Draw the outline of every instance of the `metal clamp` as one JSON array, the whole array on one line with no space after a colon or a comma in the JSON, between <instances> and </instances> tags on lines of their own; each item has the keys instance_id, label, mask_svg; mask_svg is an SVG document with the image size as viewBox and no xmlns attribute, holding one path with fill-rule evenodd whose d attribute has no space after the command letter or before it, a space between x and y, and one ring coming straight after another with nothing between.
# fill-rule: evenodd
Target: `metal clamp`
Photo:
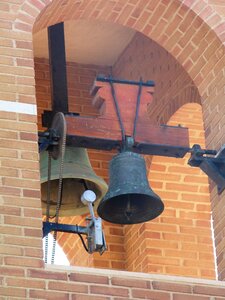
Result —
<instances>
[{"instance_id":1,"label":"metal clamp","mask_svg":"<svg viewBox=\"0 0 225 300\"><path fill-rule=\"evenodd\" d=\"M218 191L218 194L221 194L225 188L225 145L220 149L218 154L216 150L207 150L201 149L200 145L194 145L190 151L191 152L191 156L188 162L189 165L194 167L198 167L205 173L216 183Z\"/></svg>"},{"instance_id":2,"label":"metal clamp","mask_svg":"<svg viewBox=\"0 0 225 300\"><path fill-rule=\"evenodd\" d=\"M102 230L102 222L101 218L97 218L93 219L88 218L86 219L87 223L87 226L83 226L64 224L49 222L43 222L43 238L47 236L50 232L54 231L55 232L62 232L75 234L82 235L86 235L87 237L87 250L90 254L95 252L99 252L101 255L107 249L104 234Z\"/></svg>"},{"instance_id":3,"label":"metal clamp","mask_svg":"<svg viewBox=\"0 0 225 300\"><path fill-rule=\"evenodd\" d=\"M60 139L60 135L59 134L55 129L51 128L44 132L38 132L39 140L38 139L39 148L39 152L45 151L46 150L51 146L57 146Z\"/></svg>"}]
</instances>

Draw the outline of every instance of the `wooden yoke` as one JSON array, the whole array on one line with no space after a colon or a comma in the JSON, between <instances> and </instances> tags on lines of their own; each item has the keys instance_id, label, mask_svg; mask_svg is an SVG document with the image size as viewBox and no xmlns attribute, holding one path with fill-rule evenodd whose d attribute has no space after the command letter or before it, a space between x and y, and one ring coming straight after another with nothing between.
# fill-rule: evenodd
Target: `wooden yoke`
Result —
<instances>
[{"instance_id":1,"label":"wooden yoke","mask_svg":"<svg viewBox=\"0 0 225 300\"><path fill-rule=\"evenodd\" d=\"M126 136L132 136L133 134L135 119L137 103L138 93L139 93L141 103L138 115L138 119L145 123L149 122L149 118L147 114L147 105L151 103L153 99L154 86L153 82L146 83L142 83L140 87L137 82L137 84L132 84L128 82L119 81L109 82L96 81L91 93L94 97L92 102L95 107L99 109L100 114L100 118L105 120L109 120L113 125L112 129L116 129L120 131L117 134L121 135L121 130L116 109L115 101L117 101L120 113Z\"/></svg>"},{"instance_id":2,"label":"wooden yoke","mask_svg":"<svg viewBox=\"0 0 225 300\"><path fill-rule=\"evenodd\" d=\"M147 112L147 106L153 101L154 85L153 81L145 82L139 82L125 81L102 77L98 77L95 82L91 92L93 98L92 105L98 108L100 115L97 117L89 117L66 115L67 129L67 144L89 148L110 150L114 148L123 148L124 138L127 145L134 152L146 154L154 154L168 156L183 157L189 149L188 129L183 127L161 126L157 126L150 124Z\"/></svg>"},{"instance_id":3,"label":"wooden yoke","mask_svg":"<svg viewBox=\"0 0 225 300\"><path fill-rule=\"evenodd\" d=\"M75 134L99 138L112 138L116 140L121 140L121 130L112 93L112 88L110 82L107 82L96 80L91 92L93 98L92 105L99 110L100 116L95 118L83 117L78 117L73 121L69 118L68 127L68 134L70 134L70 129L72 134L77 133ZM122 121L125 131L125 135L132 136L135 117L138 90L139 86L135 84L122 83L114 81L112 84L115 91L116 99L120 112ZM153 86L143 86L141 93L141 105L139 114L139 118L146 122L150 121L147 115L147 106L153 99L152 95L154 88ZM79 124L83 125L75 129Z\"/></svg>"}]
</instances>

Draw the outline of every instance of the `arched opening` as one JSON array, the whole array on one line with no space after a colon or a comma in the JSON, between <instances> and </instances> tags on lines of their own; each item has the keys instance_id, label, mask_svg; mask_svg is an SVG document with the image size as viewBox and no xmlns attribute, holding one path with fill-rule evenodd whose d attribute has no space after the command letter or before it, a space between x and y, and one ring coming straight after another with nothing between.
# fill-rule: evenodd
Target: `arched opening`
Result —
<instances>
[{"instance_id":1,"label":"arched opening","mask_svg":"<svg viewBox=\"0 0 225 300\"><path fill-rule=\"evenodd\" d=\"M151 21L143 25L143 21L136 20L140 18L140 9L135 9L135 14L125 20L121 19L116 21L119 13L115 12L123 9L122 3L119 8L115 9L113 18L113 12L111 15L111 21L132 27L146 34L155 40L176 57L177 61L182 63L183 66L190 75L204 100L204 112L207 112L209 102L205 100L215 91L217 85L221 85L223 81L216 82L215 73L208 71L212 69L212 65L216 66L220 72L219 63L222 56L223 50L219 43L219 41L204 23L191 11L185 21L181 20L180 16L184 15L187 11L187 7L183 6L177 1L174 5L174 11L179 11L178 16L174 22L178 27L180 32L174 31L174 27L167 26L164 21L160 21L160 26L154 27L154 14L149 18ZM86 11L87 7L84 5L76 4L73 11L71 8L71 3L63 3L64 7L62 16L58 16L57 21L64 21L65 15L70 18L80 18L84 14L87 19L91 13ZM44 28L48 23L48 25L56 23L53 11L60 5L58 2L54 2L45 9L44 13L50 17L48 18L43 18L43 15L38 18L35 27L35 31L40 26L39 28ZM207 133L208 145L219 136L212 134L211 125L209 125ZM177 107L173 104L169 106L168 103L168 116L164 117L166 121L172 113L176 111ZM98 19L106 19L105 15L98 13L93 8L92 13L92 17ZM191 19L193 22L193 27L187 34L186 30L186 26ZM162 14L169 8L160 2ZM198 36L204 37L201 46L195 47L199 42ZM207 120L208 124L212 119L214 123L215 111ZM159 123L162 121L161 116L165 114L163 112L156 116ZM196 93L195 87L193 85L187 92ZM217 49L215 57L212 49ZM186 43L192 36L191 43ZM70 6L71 13L69 16L69 7ZM50 8L55 8L52 12ZM206 43L209 48L205 48ZM200 54L204 53L203 58ZM215 100L219 98L218 94ZM161 26L162 30L158 31ZM169 16L165 15L165 19ZM199 31L195 29L199 27Z\"/></svg>"},{"instance_id":2,"label":"arched opening","mask_svg":"<svg viewBox=\"0 0 225 300\"><path fill-rule=\"evenodd\" d=\"M152 170L161 163L161 172L150 172L151 184L153 189L162 194L162 198L165 202L166 210L160 218L140 226L130 228L106 223L104 224L108 248L108 252L101 257L97 254L91 256L85 253L79 237L66 234L60 234L58 240L72 265L101 267L137 271L152 272L210 278L214 276L213 265L209 268L209 264L213 261L212 249L211 245L205 245L203 253L198 253L197 248L202 246L196 234L192 236L186 232L181 232L195 229L197 233L205 231L204 239L210 231L210 222L203 217L207 215L204 211L209 205L206 176L202 180L202 174L197 170L192 170L193 174L188 176L189 168L185 160L170 159L166 157L160 157L158 163L155 157L152 162ZM196 87L191 79L180 64L163 48L153 41L140 33L125 29L121 26L116 25L114 29L116 33L114 43L119 45L122 34L129 36L126 46L121 48L117 57L113 59L100 61L98 50L88 49L89 53L98 53L90 58L87 54L87 63L83 62L79 54L83 52L76 43L77 57L73 57L68 54L72 61L67 61L68 90L70 111L86 115L96 113L91 110L91 98L88 93L94 80L94 76L102 72L111 72L114 77L136 80L141 77L145 80L151 79L156 82L154 101L148 108L149 116L149 123L165 124L178 108L183 106L172 118L174 123L169 122L168 125L179 125L179 119L183 126L190 127L190 135L194 143L200 143L204 148L204 133L199 128L202 124L202 116L199 110L200 96ZM50 92L49 64L46 50L47 45L46 32L42 30L38 35L34 35L34 44L41 44L43 49L33 50L40 57L35 58L36 73L37 101L39 112L43 112L43 107L50 108L50 98L46 98L46 92ZM107 180L107 165L113 154L105 152L100 154L96 151L89 150L89 155L93 166L96 172ZM109 26L111 33L113 25L103 22L84 21L71 23L75 26L87 28L90 35L95 34L95 38L100 40ZM188 189L194 187L187 181L198 177L202 185L202 191L197 188L190 193L202 193L203 199L208 198L206 207L201 202L197 204L185 198L189 196ZM65 217L60 222L80 225L85 223L85 216ZM78 35L79 29L75 35L70 24L64 27L69 28L65 36L65 42L67 46L67 39ZM198 214L202 216L194 222L193 220L185 219L185 215ZM200 266L192 267L194 261L198 261L200 265L205 263L204 259L208 262L207 270ZM187 175L180 179L179 174L179 168L187 168ZM99 51L113 51L113 47L104 50L103 45ZM72 53L73 45L69 44L67 51ZM163 166L169 160L170 170ZM190 248L195 246L195 251L191 249L184 251L185 246ZM140 231L139 239L134 239ZM101 65L94 64L90 62L97 62ZM169 174L163 173L164 168ZM193 102L193 104L184 104L188 102ZM211 243L209 238L206 243ZM77 41L82 38L78 36ZM184 180L183 185L180 180ZM203 229L201 231L201 221ZM173 171L177 167L177 171Z\"/></svg>"}]
</instances>

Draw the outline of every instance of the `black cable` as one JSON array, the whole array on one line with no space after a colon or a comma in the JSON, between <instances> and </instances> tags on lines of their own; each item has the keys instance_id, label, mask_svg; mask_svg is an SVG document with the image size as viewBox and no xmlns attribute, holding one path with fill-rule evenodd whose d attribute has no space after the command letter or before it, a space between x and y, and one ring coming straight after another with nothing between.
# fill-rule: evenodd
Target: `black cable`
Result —
<instances>
[{"instance_id":1,"label":"black cable","mask_svg":"<svg viewBox=\"0 0 225 300\"><path fill-rule=\"evenodd\" d=\"M79 232L78 235L79 236L84 248L86 251L87 252L89 253L88 249L81 234Z\"/></svg>"},{"instance_id":2,"label":"black cable","mask_svg":"<svg viewBox=\"0 0 225 300\"><path fill-rule=\"evenodd\" d=\"M85 190L88 190L87 182L83 179L81 179L81 181L84 186Z\"/></svg>"}]
</instances>

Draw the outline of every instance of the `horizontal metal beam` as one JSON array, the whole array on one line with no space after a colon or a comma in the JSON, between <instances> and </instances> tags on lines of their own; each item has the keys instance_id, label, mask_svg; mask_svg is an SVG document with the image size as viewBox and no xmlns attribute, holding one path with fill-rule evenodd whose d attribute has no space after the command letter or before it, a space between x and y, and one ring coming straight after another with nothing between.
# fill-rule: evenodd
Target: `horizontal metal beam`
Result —
<instances>
[{"instance_id":1,"label":"horizontal metal beam","mask_svg":"<svg viewBox=\"0 0 225 300\"><path fill-rule=\"evenodd\" d=\"M49 234L50 232L54 231L59 232L63 232L77 234L81 234L88 235L88 228L86 227L75 225L62 224L49 222L43 222L43 238Z\"/></svg>"},{"instance_id":2,"label":"horizontal metal beam","mask_svg":"<svg viewBox=\"0 0 225 300\"><path fill-rule=\"evenodd\" d=\"M96 81L107 82L109 82L123 84L136 85L140 85L140 82L141 81L136 81L126 80L111 78L103 75L99 75L96 77ZM143 82L141 83L143 87L144 86L153 87L155 86L155 82L151 80L147 80L149 81Z\"/></svg>"}]
</instances>

